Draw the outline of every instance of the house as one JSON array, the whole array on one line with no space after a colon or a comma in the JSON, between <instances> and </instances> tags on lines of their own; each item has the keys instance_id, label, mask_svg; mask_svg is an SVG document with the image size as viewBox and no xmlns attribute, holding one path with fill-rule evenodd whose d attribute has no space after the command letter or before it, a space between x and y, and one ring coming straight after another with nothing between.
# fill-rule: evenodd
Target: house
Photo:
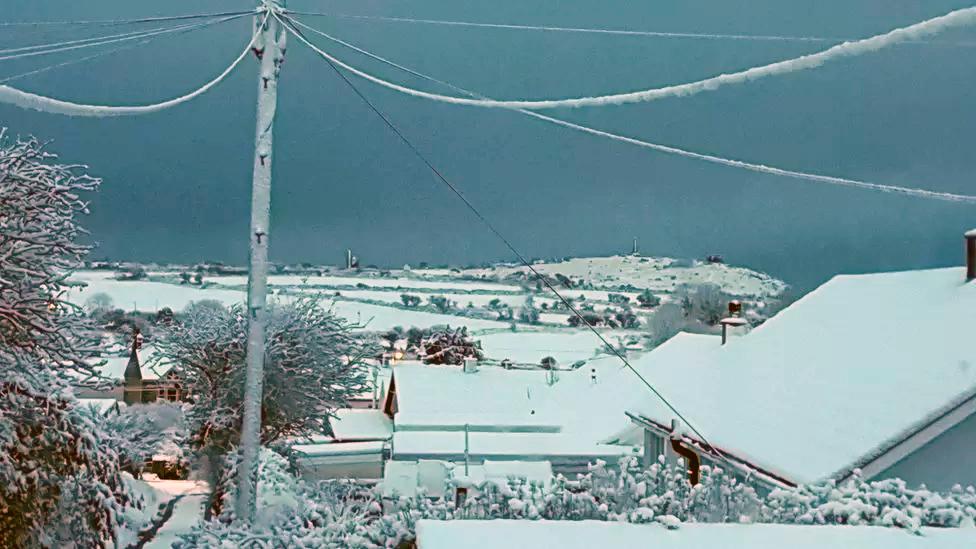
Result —
<instances>
[{"instance_id":1,"label":"house","mask_svg":"<svg viewBox=\"0 0 976 549\"><path fill-rule=\"evenodd\" d=\"M866 549L953 549L973 546L974 535L972 529L950 528L924 528L919 536L897 528L861 526L750 524L683 524L674 531L657 524L636 524L594 521L502 520L420 520L417 526L417 549L493 549L502 546L508 549L534 549L542 547L557 547L561 549L620 549L644 547L659 549L745 549L768 548L821 549L849 548Z\"/></svg>"},{"instance_id":2,"label":"house","mask_svg":"<svg viewBox=\"0 0 976 549\"><path fill-rule=\"evenodd\" d=\"M654 455L673 439L705 460L755 471L771 486L846 479L858 469L866 479L899 477L914 485L924 483L931 489L947 490L955 484L976 485L976 365L976 230L967 235L967 267L835 277L743 337L731 337L724 346L720 338L682 334L632 364L667 399L673 409L647 391L634 401L634 389L618 390L625 383L636 383L632 373L594 395L605 400L625 398L631 425L605 431L606 436L634 440L641 430L647 455ZM588 418L592 422L610 423L610 418ZM690 425L674 412L681 411Z\"/></svg>"},{"instance_id":3,"label":"house","mask_svg":"<svg viewBox=\"0 0 976 549\"><path fill-rule=\"evenodd\" d=\"M95 367L98 373L111 382L107 387L94 388L86 387L77 387L76 394L79 398L92 399L115 399L128 405L158 401L178 402L184 399L186 394L179 376L166 365L158 364L151 368L144 366L140 356L140 351L149 355L153 354L151 348L141 350L141 338L137 332L129 347L128 357L114 356L97 359Z\"/></svg>"},{"instance_id":4,"label":"house","mask_svg":"<svg viewBox=\"0 0 976 549\"><path fill-rule=\"evenodd\" d=\"M634 445L610 445L563 434L564 423L574 403L566 402L563 411L547 403L560 379L556 372L541 370L512 370L491 366L478 366L470 361L463 367L403 363L394 367L382 410L392 421L391 460L398 461L436 460L457 463L468 462L478 464L489 461L548 462L556 473L573 474L586 471L587 465L598 460L615 463L623 456L636 454ZM563 377L584 377L580 371L558 372Z\"/></svg>"}]
</instances>

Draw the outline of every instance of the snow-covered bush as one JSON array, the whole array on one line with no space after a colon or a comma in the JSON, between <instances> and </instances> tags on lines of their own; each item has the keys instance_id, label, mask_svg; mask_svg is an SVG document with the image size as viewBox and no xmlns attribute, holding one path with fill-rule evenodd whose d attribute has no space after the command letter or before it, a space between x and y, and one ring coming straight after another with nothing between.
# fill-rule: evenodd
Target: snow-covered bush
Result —
<instances>
[{"instance_id":1,"label":"snow-covered bush","mask_svg":"<svg viewBox=\"0 0 976 549\"><path fill-rule=\"evenodd\" d=\"M479 343L469 338L466 327L454 329L447 327L432 332L421 340L417 351L423 362L429 364L443 364L462 365L465 358L472 358L481 359L483 354Z\"/></svg>"},{"instance_id":2,"label":"snow-covered bush","mask_svg":"<svg viewBox=\"0 0 976 549\"><path fill-rule=\"evenodd\" d=\"M763 520L769 522L807 524L839 524L893 526L916 530L922 526L955 527L972 523L976 516L976 490L972 487L965 489L957 485L948 493L941 494L927 490L924 486L911 490L902 479L891 479L866 482L856 470L850 479L838 485L832 482L817 485L803 486L790 490L773 490L765 501Z\"/></svg>"},{"instance_id":3,"label":"snow-covered bush","mask_svg":"<svg viewBox=\"0 0 976 549\"><path fill-rule=\"evenodd\" d=\"M294 499L289 501L288 512L265 512L275 518L244 530L226 520L206 522L185 538L182 547L219 548L253 543L305 548L379 549L404 546L415 539L416 525L420 519L451 520L595 520L658 524L673 530L685 522L712 523L865 524L915 529L919 526L959 526L971 523L976 512L976 491L954 488L948 495L907 489L901 480L866 483L856 478L839 485L830 484L775 491L763 499L747 484L717 467L702 466L700 484L691 487L683 467L668 465L662 460L644 470L633 457L626 457L615 468L599 462L573 481L557 474L547 485L513 477L501 485L491 481L473 484L456 480L449 481L446 499L432 499L420 494L412 498L381 499L379 491L343 481L323 481L313 485L299 482L277 466L278 484L287 487ZM468 494L459 505L452 494L464 487ZM257 503L270 496L262 489Z\"/></svg>"},{"instance_id":4,"label":"snow-covered bush","mask_svg":"<svg viewBox=\"0 0 976 549\"><path fill-rule=\"evenodd\" d=\"M139 504L124 484L117 454L112 450L99 423L77 405L68 382L79 380L71 372L88 378L95 374L83 350L96 341L82 312L64 300L64 281L89 250L76 240L85 233L74 217L87 212L87 205L80 197L80 193L97 190L98 180L79 173L82 167L58 165L35 139L11 140L0 130L0 547L66 546L95 547L115 537L126 506Z\"/></svg>"}]
</instances>

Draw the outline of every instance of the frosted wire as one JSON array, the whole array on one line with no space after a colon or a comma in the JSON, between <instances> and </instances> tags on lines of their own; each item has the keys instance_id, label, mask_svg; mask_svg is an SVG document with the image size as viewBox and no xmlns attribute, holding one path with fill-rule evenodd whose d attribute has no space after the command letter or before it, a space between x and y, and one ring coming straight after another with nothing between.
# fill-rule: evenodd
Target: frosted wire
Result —
<instances>
[{"instance_id":1,"label":"frosted wire","mask_svg":"<svg viewBox=\"0 0 976 549\"><path fill-rule=\"evenodd\" d=\"M954 11L944 15L866 39L838 44L820 52L689 83L625 93L557 100L496 100L467 98L437 94L418 90L384 80L344 63L313 45L296 33L297 38L322 56L339 67L370 82L407 95L451 104L493 108L524 109L538 109L619 105L651 101L671 97L684 97L707 91L712 91L727 85L747 83L762 78L816 68L829 61L871 53L901 42L916 40L939 33L947 29L976 24L976 6Z\"/></svg>"},{"instance_id":2,"label":"frosted wire","mask_svg":"<svg viewBox=\"0 0 976 549\"><path fill-rule=\"evenodd\" d=\"M496 29L609 35L712 40L802 42L821 43L828 42L832 43L841 42L850 39L835 37L782 35L760 35L716 33L671 32L597 28L568 27L541 25L530 25L503 23L488 23L379 16L320 13L294 11L288 10L289 14L399 23L403 23ZM975 47L976 43L970 42L925 42L920 43L967 47Z\"/></svg>"},{"instance_id":3,"label":"frosted wire","mask_svg":"<svg viewBox=\"0 0 976 549\"><path fill-rule=\"evenodd\" d=\"M745 170L802 180L863 189L952 202L976 203L976 196L938 192L921 189L875 183L796 171L715 156L664 145L657 144L604 131L523 109L515 109L521 114L574 130L666 153ZM293 19L288 19L292 23L360 53L425 80L445 86L464 94L479 97L484 97L450 83L416 71L368 51Z\"/></svg>"},{"instance_id":4,"label":"frosted wire","mask_svg":"<svg viewBox=\"0 0 976 549\"><path fill-rule=\"evenodd\" d=\"M148 114L165 110L189 101L205 93L223 81L240 63L248 55L258 33L254 33L246 46L238 57L219 75L196 90L177 98L155 104L135 106L108 106L73 103L27 92L5 85L0 85L0 103L12 104L21 108L36 110L41 112L71 116L95 117L127 116ZM269 14L265 14L266 21Z\"/></svg>"}]
</instances>

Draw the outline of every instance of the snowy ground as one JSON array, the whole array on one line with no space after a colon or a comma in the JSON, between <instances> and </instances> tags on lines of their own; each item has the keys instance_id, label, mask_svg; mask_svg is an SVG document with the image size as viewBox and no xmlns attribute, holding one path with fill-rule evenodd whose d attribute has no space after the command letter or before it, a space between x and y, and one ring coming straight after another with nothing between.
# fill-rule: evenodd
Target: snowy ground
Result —
<instances>
[{"instance_id":1,"label":"snowy ground","mask_svg":"<svg viewBox=\"0 0 976 549\"><path fill-rule=\"evenodd\" d=\"M468 520L444 521L421 520L418 525L418 549L482 549L495 548L503 544L506 549L535 549L545 547L557 547L561 549L624 548L687 549L772 549L776 548L805 549L953 549L976 546L976 529L925 529L917 536L897 528L857 526L825 526L710 524L684 524L674 531L655 524L642 525L591 521Z\"/></svg>"}]
</instances>

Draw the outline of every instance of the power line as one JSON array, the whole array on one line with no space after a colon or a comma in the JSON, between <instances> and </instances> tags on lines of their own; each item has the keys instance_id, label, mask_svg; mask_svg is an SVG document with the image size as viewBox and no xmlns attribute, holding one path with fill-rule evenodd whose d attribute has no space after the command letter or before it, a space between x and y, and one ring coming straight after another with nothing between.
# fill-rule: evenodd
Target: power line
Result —
<instances>
[{"instance_id":1,"label":"power line","mask_svg":"<svg viewBox=\"0 0 976 549\"><path fill-rule=\"evenodd\" d=\"M684 416L612 345L588 322L576 308L555 289L548 279L536 270L532 265L517 249L425 156L398 128L395 124L366 97L336 66L329 62L330 66L336 73L354 92L416 156L425 164L427 168L461 200L464 204L517 258L522 265L531 271L533 275L547 287L549 291L567 307L601 342L615 356L678 418L693 432L699 437L700 441L714 451L718 452L707 440L705 436ZM303 43L310 45L302 32L284 21L292 21L287 17L283 20L275 15L282 24Z\"/></svg>"},{"instance_id":2,"label":"power line","mask_svg":"<svg viewBox=\"0 0 976 549\"><path fill-rule=\"evenodd\" d=\"M186 20L220 17L236 15L251 15L258 12L254 10L236 11L201 14L194 14L128 19L102 20L79 20L16 22L0 22L0 27L31 26L72 26L95 25L117 25Z\"/></svg>"},{"instance_id":3,"label":"power line","mask_svg":"<svg viewBox=\"0 0 976 549\"><path fill-rule=\"evenodd\" d=\"M619 29L571 27L544 25L532 25L501 23L490 23L398 17L342 14L338 13L308 12L287 10L287 14L345 19L416 24L497 29L503 30L532 31L646 37L716 40L751 41L783 42L832 43L855 40L851 38L784 35L760 35L721 33L707 33L651 31ZM912 43L933 44L967 47L975 47L976 43L970 42L950 42L908 41Z\"/></svg>"},{"instance_id":4,"label":"power line","mask_svg":"<svg viewBox=\"0 0 976 549\"><path fill-rule=\"evenodd\" d=\"M90 55L53 64L0 79L0 85L30 76L58 69L64 67L103 57L145 45L155 40L161 36L157 34L144 39L135 43L128 43ZM231 19L231 18L191 25L186 28L182 28L175 34L183 34L218 24Z\"/></svg>"},{"instance_id":5,"label":"power line","mask_svg":"<svg viewBox=\"0 0 976 549\"><path fill-rule=\"evenodd\" d=\"M115 43L137 40L145 37L178 32L186 29L199 28L201 24L195 23L171 27L162 27L145 31L140 31L107 36L25 47L6 50L0 50L0 53L10 53L12 55L0 56L0 61L45 55ZM248 14L225 17L216 21L220 23L244 17Z\"/></svg>"},{"instance_id":6,"label":"power line","mask_svg":"<svg viewBox=\"0 0 976 549\"><path fill-rule=\"evenodd\" d=\"M202 86L177 98L146 105L124 106L110 106L74 103L24 91L0 84L0 103L7 103L26 109L30 109L48 113L72 116L97 117L139 115L157 112L168 109L189 101L205 93L221 82L240 64L250 51L260 33L254 32L245 47L236 59L220 74ZM270 15L265 13L264 23Z\"/></svg>"},{"instance_id":7,"label":"power line","mask_svg":"<svg viewBox=\"0 0 976 549\"><path fill-rule=\"evenodd\" d=\"M618 141L665 153L755 172L826 184L905 195L915 197L953 202L976 203L976 196L939 192L915 188L874 183L863 181L796 171L705 154L654 143L601 130L523 109L515 109L516 112L553 124L585 133ZM470 97L488 99L485 96L450 83L411 69L305 24L297 19L289 18L292 23L350 49L392 67L427 81L438 84Z\"/></svg>"},{"instance_id":8,"label":"power line","mask_svg":"<svg viewBox=\"0 0 976 549\"><path fill-rule=\"evenodd\" d=\"M491 108L524 109L532 110L569 107L573 108L620 105L651 101L671 97L685 97L731 85L748 83L760 79L819 67L829 61L861 55L879 50L902 42L936 34L947 29L976 24L976 7L962 9L866 39L836 45L820 52L687 83L630 92L564 99L536 100L493 100L443 95L419 90L391 82L367 73L350 65L319 49L315 50L332 63L359 77L376 84L407 95L450 104Z\"/></svg>"}]
</instances>

